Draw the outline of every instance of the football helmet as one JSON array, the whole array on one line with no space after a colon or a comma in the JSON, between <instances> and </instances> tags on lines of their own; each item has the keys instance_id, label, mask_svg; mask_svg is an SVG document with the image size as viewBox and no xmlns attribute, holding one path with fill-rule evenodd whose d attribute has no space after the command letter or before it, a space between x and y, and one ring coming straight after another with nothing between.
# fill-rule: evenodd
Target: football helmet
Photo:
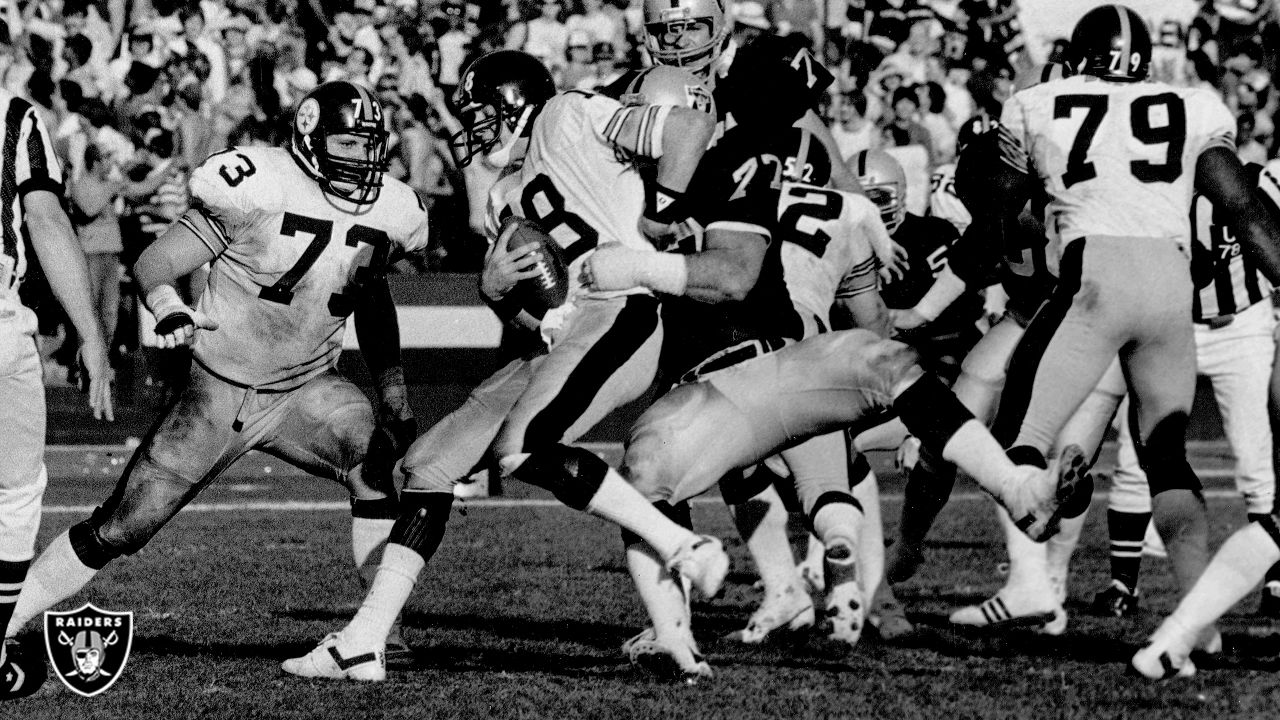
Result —
<instances>
[{"instance_id":1,"label":"football helmet","mask_svg":"<svg viewBox=\"0 0 1280 720\"><path fill-rule=\"evenodd\" d=\"M1118 82L1137 82L1145 79L1148 75L1152 54L1152 43L1147 25L1135 11L1123 5L1104 5L1088 12L1076 24L1071 37L1068 56L1076 72Z\"/></svg>"},{"instance_id":2,"label":"football helmet","mask_svg":"<svg viewBox=\"0 0 1280 720\"><path fill-rule=\"evenodd\" d=\"M957 155L961 154L974 140L999 126L999 121L986 114L980 113L971 117L960 126L957 135Z\"/></svg>"},{"instance_id":3,"label":"football helmet","mask_svg":"<svg viewBox=\"0 0 1280 720\"><path fill-rule=\"evenodd\" d=\"M716 116L716 107L713 94L700 79L687 69L668 66L655 66L639 72L628 84L620 98L623 105L673 105L687 107Z\"/></svg>"},{"instance_id":4,"label":"football helmet","mask_svg":"<svg viewBox=\"0 0 1280 720\"><path fill-rule=\"evenodd\" d=\"M643 17L646 47L656 64L684 67L703 77L709 77L713 65L728 45L730 37L730 23L726 20L725 0L644 0Z\"/></svg>"},{"instance_id":5,"label":"football helmet","mask_svg":"<svg viewBox=\"0 0 1280 720\"><path fill-rule=\"evenodd\" d=\"M355 204L364 205L374 203L380 194L384 174L388 168L387 149L389 135L379 102L373 94L362 86L346 81L334 81L321 84L305 95L296 108L292 125L290 152L307 174L317 181L325 192ZM331 154L326 141L335 135L351 135L364 139L365 147L362 157L344 157Z\"/></svg>"},{"instance_id":6,"label":"football helmet","mask_svg":"<svg viewBox=\"0 0 1280 720\"><path fill-rule=\"evenodd\" d=\"M465 166L482 153L494 166L503 167L510 161L513 146L518 139L529 134L536 116L542 107L556 92L554 81L545 66L531 55L517 50L496 50L479 57L469 65L463 74L454 99L463 129L451 137L450 143L460 167ZM509 137L504 140L502 129L508 130Z\"/></svg>"},{"instance_id":7,"label":"football helmet","mask_svg":"<svg viewBox=\"0 0 1280 720\"><path fill-rule=\"evenodd\" d=\"M866 195L880 210L881 217L889 233L894 233L906 217L906 192L907 184L905 172L899 162L889 154L881 150L862 150L849 160L849 169L856 175Z\"/></svg>"}]
</instances>

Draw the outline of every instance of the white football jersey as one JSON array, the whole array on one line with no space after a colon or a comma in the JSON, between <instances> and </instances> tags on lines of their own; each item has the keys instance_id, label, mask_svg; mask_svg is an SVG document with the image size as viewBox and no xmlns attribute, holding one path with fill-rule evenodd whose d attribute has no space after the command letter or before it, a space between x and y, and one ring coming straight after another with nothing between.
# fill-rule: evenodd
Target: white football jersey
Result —
<instances>
[{"instance_id":1,"label":"white football jersey","mask_svg":"<svg viewBox=\"0 0 1280 720\"><path fill-rule=\"evenodd\" d=\"M930 184L929 215L945 219L957 228L962 234L972 221L972 216L956 194L955 181L956 163L948 163L937 167L931 175Z\"/></svg>"},{"instance_id":2,"label":"white football jersey","mask_svg":"<svg viewBox=\"0 0 1280 720\"><path fill-rule=\"evenodd\" d=\"M651 158L660 157L662 132L671 106L625 106L611 97L570 90L548 100L533 124L529 148L518 176L518 186L503 182L490 197L492 203L503 203L505 207L490 206L491 224L509 211L535 221L561 245L569 271L569 302L583 293L596 298L650 292L641 287L619 292L585 292L580 281L580 270L587 254L599 245L617 241L632 247L655 251L651 243L641 234L638 223L645 204L644 184L634 164L621 155L615 144L628 113L642 113L638 138L634 138L637 154Z\"/></svg>"},{"instance_id":3,"label":"white football jersey","mask_svg":"<svg viewBox=\"0 0 1280 720\"><path fill-rule=\"evenodd\" d=\"M837 299L851 297L878 289L876 260L872 248L874 242L889 242L889 235L874 204L863 195L810 185L784 182L779 202L778 229L786 241L780 248L785 281L793 303L802 315L819 319L830 329L830 308Z\"/></svg>"},{"instance_id":4,"label":"white football jersey","mask_svg":"<svg viewBox=\"0 0 1280 720\"><path fill-rule=\"evenodd\" d=\"M1089 235L1169 238L1187 252L1190 233L1188 210L1192 195L1197 157L1206 149L1220 145L1234 150L1235 120L1216 93L1201 89L1179 88L1157 82L1115 83L1088 76L1077 76L1040 84L1017 93L1005 104L998 130L1003 161L1040 179L1050 199L1046 212L1047 228L1064 243Z\"/></svg>"},{"instance_id":5,"label":"white football jersey","mask_svg":"<svg viewBox=\"0 0 1280 720\"><path fill-rule=\"evenodd\" d=\"M218 323L218 330L198 332L193 350L195 359L214 373L240 384L278 391L295 387L335 365L341 352L343 332L357 292L370 266L385 263L393 245L412 251L427 245L427 213L415 192L403 183L386 176L378 201L353 212L338 207L336 198L326 194L284 148L242 147L217 153L195 170L189 182L194 206L182 219L218 257L212 262L208 283L197 308Z\"/></svg>"}]
</instances>

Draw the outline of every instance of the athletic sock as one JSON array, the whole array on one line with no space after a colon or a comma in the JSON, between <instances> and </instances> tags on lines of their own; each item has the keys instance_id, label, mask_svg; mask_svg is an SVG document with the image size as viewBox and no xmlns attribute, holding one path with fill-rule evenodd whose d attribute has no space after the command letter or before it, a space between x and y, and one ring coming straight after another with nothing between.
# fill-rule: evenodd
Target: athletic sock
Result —
<instances>
[{"instance_id":1,"label":"athletic sock","mask_svg":"<svg viewBox=\"0 0 1280 720\"><path fill-rule=\"evenodd\" d=\"M395 519L353 517L351 538L353 559L359 575L362 590L367 591L371 585L381 559L380 550L384 547L395 523Z\"/></svg>"},{"instance_id":2,"label":"athletic sock","mask_svg":"<svg viewBox=\"0 0 1280 720\"><path fill-rule=\"evenodd\" d=\"M0 561L0 627L8 627L9 622L13 615L14 609L23 587L32 560L28 559L20 561Z\"/></svg>"},{"instance_id":3,"label":"athletic sock","mask_svg":"<svg viewBox=\"0 0 1280 720\"><path fill-rule=\"evenodd\" d=\"M610 467L600 486L587 505L587 512L616 524L642 538L665 560L670 560L685 542L692 540L696 535L667 518L647 500L616 471Z\"/></svg>"},{"instance_id":4,"label":"athletic sock","mask_svg":"<svg viewBox=\"0 0 1280 720\"><path fill-rule=\"evenodd\" d=\"M761 492L745 502L734 505L732 511L736 527L744 540L760 575L766 596L779 593L797 582L798 575L786 530L788 514L776 489L770 484Z\"/></svg>"},{"instance_id":5,"label":"athletic sock","mask_svg":"<svg viewBox=\"0 0 1280 720\"><path fill-rule=\"evenodd\" d=\"M56 604L79 592L99 571L86 565L79 557L71 545L68 532L64 531L54 539L32 564L21 593L13 609L6 633L6 638L15 635L19 629L34 617Z\"/></svg>"},{"instance_id":6,"label":"athletic sock","mask_svg":"<svg viewBox=\"0 0 1280 720\"><path fill-rule=\"evenodd\" d=\"M914 555L922 552L926 538L937 517L945 506L954 487L956 476L955 466L934 456L931 452L922 449L920 460L908 475L904 490L904 495L898 528L900 546L893 551L895 557L907 553ZM890 569L890 582L899 583L909 580L914 571L915 563L895 562Z\"/></svg>"},{"instance_id":7,"label":"athletic sock","mask_svg":"<svg viewBox=\"0 0 1280 720\"><path fill-rule=\"evenodd\" d=\"M338 645L341 653L350 650L361 651L382 644L390 631L411 594L419 574L425 565L425 560L418 552L397 543L387 543L382 561L360 608L349 624L341 631Z\"/></svg>"},{"instance_id":8,"label":"athletic sock","mask_svg":"<svg viewBox=\"0 0 1280 720\"><path fill-rule=\"evenodd\" d=\"M1108 509L1107 516L1110 541L1110 560L1111 578L1124 584L1131 592L1136 591L1140 570L1144 538L1151 519L1151 513L1134 513Z\"/></svg>"}]
</instances>

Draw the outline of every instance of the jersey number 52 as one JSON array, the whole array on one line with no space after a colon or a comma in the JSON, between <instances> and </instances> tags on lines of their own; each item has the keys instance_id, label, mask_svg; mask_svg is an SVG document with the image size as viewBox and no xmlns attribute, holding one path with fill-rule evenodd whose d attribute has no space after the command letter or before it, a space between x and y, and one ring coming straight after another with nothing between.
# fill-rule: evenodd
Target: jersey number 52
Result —
<instances>
[{"instance_id":1,"label":"jersey number 52","mask_svg":"<svg viewBox=\"0 0 1280 720\"><path fill-rule=\"evenodd\" d=\"M1171 92L1135 98L1130 109L1130 128L1133 138L1147 146L1166 145L1164 161L1135 160L1130 163L1130 172L1143 183L1172 182L1180 177L1183 171L1181 159L1186 139L1186 112L1182 98ZM1072 118L1079 110L1085 110L1085 115L1068 153L1066 170L1062 176L1063 188L1069 188L1078 183L1098 177L1096 167L1088 158L1090 148L1108 110L1110 98L1104 95L1085 94L1059 95L1055 100L1054 119Z\"/></svg>"}]
</instances>

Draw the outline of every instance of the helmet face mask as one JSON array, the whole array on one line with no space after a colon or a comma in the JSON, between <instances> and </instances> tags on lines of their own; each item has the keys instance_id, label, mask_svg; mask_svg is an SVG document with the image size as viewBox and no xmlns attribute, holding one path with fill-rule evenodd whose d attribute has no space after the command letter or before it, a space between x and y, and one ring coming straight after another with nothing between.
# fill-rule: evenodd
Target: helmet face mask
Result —
<instances>
[{"instance_id":1,"label":"helmet face mask","mask_svg":"<svg viewBox=\"0 0 1280 720\"><path fill-rule=\"evenodd\" d=\"M898 161L884 151L874 150L865 150L855 155L850 161L850 168L857 177L866 195L880 210L881 218L890 234L894 233L904 220L906 215L906 178L905 173Z\"/></svg>"},{"instance_id":2,"label":"helmet face mask","mask_svg":"<svg viewBox=\"0 0 1280 720\"><path fill-rule=\"evenodd\" d=\"M645 0L643 11L646 46L656 64L683 67L703 77L710 76L712 67L727 45L729 38L729 26L725 14L724 0Z\"/></svg>"},{"instance_id":3,"label":"helmet face mask","mask_svg":"<svg viewBox=\"0 0 1280 720\"><path fill-rule=\"evenodd\" d=\"M544 66L535 58L523 52L511 50L499 50L487 54L474 61L465 71L455 99L462 130L450 137L450 144L460 167L465 167L478 156L484 156L493 166L502 167L509 163L515 145L519 139L528 135L538 111L556 92L553 80Z\"/></svg>"},{"instance_id":4,"label":"helmet face mask","mask_svg":"<svg viewBox=\"0 0 1280 720\"><path fill-rule=\"evenodd\" d=\"M292 130L291 153L300 166L329 194L357 205L372 204L379 197L384 174L388 168L387 152L388 134L379 102L373 94L355 84L342 81L321 84L305 96L296 109ZM361 153L335 152L331 140L338 146L344 146L344 139L362 141Z\"/></svg>"}]
</instances>

